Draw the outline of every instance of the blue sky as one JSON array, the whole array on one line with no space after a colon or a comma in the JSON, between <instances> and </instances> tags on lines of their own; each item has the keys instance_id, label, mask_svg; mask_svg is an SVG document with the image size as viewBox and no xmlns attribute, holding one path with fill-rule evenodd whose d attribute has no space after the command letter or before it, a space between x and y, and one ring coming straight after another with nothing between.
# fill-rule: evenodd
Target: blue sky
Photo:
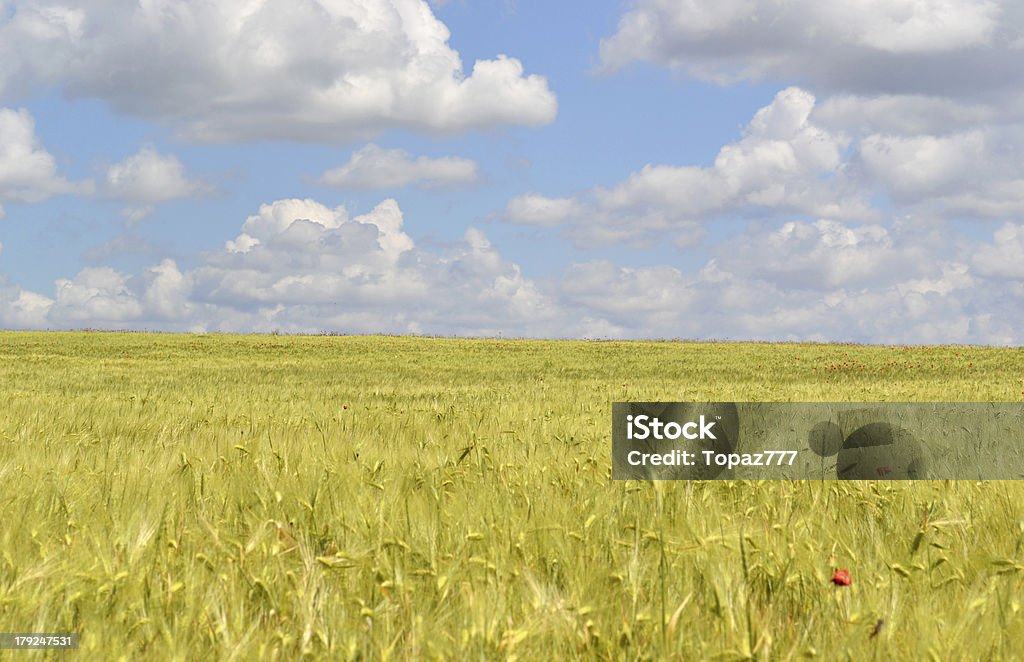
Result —
<instances>
[{"instance_id":1,"label":"blue sky","mask_svg":"<svg viewBox=\"0 0 1024 662\"><path fill-rule=\"evenodd\" d=\"M697 338L1019 344L1024 290L1024 96L1019 68L1024 12L1000 1L716 2L551 3L388 0L176 2L0 0L0 277L0 328L119 328L185 331L399 333L548 337Z\"/></svg>"}]
</instances>

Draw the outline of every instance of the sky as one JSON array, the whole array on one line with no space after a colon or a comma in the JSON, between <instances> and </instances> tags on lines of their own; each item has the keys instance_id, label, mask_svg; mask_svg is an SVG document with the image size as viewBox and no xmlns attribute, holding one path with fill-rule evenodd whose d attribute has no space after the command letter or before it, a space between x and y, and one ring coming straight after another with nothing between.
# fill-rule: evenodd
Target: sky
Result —
<instances>
[{"instance_id":1,"label":"sky","mask_svg":"<svg viewBox=\"0 0 1024 662\"><path fill-rule=\"evenodd\" d=\"M562 338L784 340L911 344L1021 344L1024 340L1024 60L1024 5L1004 0L648 0L544 3L521 0L83 0L0 0L0 328L440 335Z\"/></svg>"}]
</instances>

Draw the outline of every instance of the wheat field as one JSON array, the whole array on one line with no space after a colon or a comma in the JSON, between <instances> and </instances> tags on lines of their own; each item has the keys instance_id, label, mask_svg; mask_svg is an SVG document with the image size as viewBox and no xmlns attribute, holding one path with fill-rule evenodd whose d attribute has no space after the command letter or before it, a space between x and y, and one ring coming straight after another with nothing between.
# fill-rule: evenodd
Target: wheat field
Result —
<instances>
[{"instance_id":1,"label":"wheat field","mask_svg":"<svg viewBox=\"0 0 1024 662\"><path fill-rule=\"evenodd\" d=\"M1024 353L1019 349L732 343L547 341L385 337L184 335L81 332L2 332L0 341L0 632L76 632L82 659L717 659L1018 659L1023 650L1024 488L1020 482L611 481L610 422L613 401L1020 401L1024 396ZM3 659L63 658L69 653L7 651ZM851 586L836 586L829 580L836 568L850 571Z\"/></svg>"}]
</instances>

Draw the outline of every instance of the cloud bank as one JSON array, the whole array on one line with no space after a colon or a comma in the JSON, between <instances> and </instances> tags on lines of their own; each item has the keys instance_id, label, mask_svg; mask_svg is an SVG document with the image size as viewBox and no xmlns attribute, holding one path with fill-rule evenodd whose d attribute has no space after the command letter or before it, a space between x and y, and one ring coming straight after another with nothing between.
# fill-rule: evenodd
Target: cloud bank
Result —
<instances>
[{"instance_id":1,"label":"cloud bank","mask_svg":"<svg viewBox=\"0 0 1024 662\"><path fill-rule=\"evenodd\" d=\"M440 251L422 247L404 231L404 214L396 202L388 198L360 216L310 199L282 199L263 205L240 225L238 235L189 270L166 258L132 275L103 266L85 268L71 278L58 279L51 297L0 280L0 325L18 328L123 328L183 331L397 333L485 336L647 338L716 338L782 340L835 340L905 343L956 342L1008 344L1021 341L1024 309L1006 305L1007 297L1024 297L1024 224L1004 224L988 239L948 241L949 232L938 225L905 224L894 228L836 221L790 222L777 229L750 227L739 236L718 242L702 268L688 271L669 265L632 268L601 260L569 264L558 279L538 281L528 277L477 229L469 228L462 240Z\"/></svg>"}]
</instances>

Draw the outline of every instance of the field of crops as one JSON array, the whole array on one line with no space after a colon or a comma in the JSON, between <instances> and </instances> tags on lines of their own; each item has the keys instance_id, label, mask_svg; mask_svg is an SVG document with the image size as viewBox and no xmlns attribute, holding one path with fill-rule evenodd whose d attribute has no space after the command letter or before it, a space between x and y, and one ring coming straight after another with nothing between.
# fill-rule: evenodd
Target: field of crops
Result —
<instances>
[{"instance_id":1,"label":"field of crops","mask_svg":"<svg viewBox=\"0 0 1024 662\"><path fill-rule=\"evenodd\" d=\"M1024 396L1024 352L1016 349L430 339L426 338L172 335L120 333L0 333L0 632L78 632L82 659L293 659L303 654L326 659L790 659L1004 659L1019 655L1024 641L1024 482L630 482L610 480L610 411L616 400L821 401L1020 401ZM849 570L851 586L836 586L829 580L837 567ZM13 660L40 655L0 650Z\"/></svg>"}]
</instances>

